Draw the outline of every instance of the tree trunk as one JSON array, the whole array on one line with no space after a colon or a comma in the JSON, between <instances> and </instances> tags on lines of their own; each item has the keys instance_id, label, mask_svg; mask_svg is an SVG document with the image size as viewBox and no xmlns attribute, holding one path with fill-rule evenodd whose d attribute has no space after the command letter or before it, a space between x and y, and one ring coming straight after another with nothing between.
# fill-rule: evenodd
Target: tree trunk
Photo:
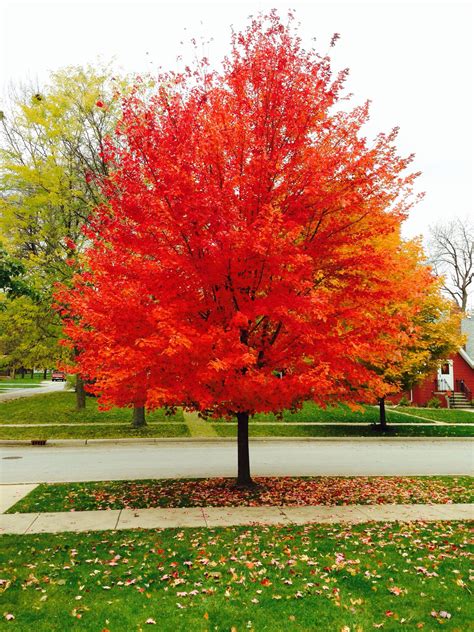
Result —
<instances>
[{"instance_id":1,"label":"tree trunk","mask_svg":"<svg viewBox=\"0 0 474 632\"><path fill-rule=\"evenodd\" d=\"M84 410L86 407L86 396L83 378L76 374L76 385L75 389L76 393L76 410Z\"/></svg>"},{"instance_id":2,"label":"tree trunk","mask_svg":"<svg viewBox=\"0 0 474 632\"><path fill-rule=\"evenodd\" d=\"M386 413L385 406L385 398L383 397L379 399L379 404L380 422L380 426L383 431L386 431L387 429Z\"/></svg>"},{"instance_id":3,"label":"tree trunk","mask_svg":"<svg viewBox=\"0 0 474 632\"><path fill-rule=\"evenodd\" d=\"M12 368L10 373L11 379L15 380L16 376L16 368Z\"/></svg>"},{"instance_id":4,"label":"tree trunk","mask_svg":"<svg viewBox=\"0 0 474 632\"><path fill-rule=\"evenodd\" d=\"M34 369L35 368L31 369L31 379L34 380Z\"/></svg>"},{"instance_id":5,"label":"tree trunk","mask_svg":"<svg viewBox=\"0 0 474 632\"><path fill-rule=\"evenodd\" d=\"M25 376L25 368L23 367L21 367L21 376L23 380Z\"/></svg>"},{"instance_id":6,"label":"tree trunk","mask_svg":"<svg viewBox=\"0 0 474 632\"><path fill-rule=\"evenodd\" d=\"M135 406L133 410L132 425L134 428L138 428L146 426L147 424L145 417L145 406Z\"/></svg>"},{"instance_id":7,"label":"tree trunk","mask_svg":"<svg viewBox=\"0 0 474 632\"><path fill-rule=\"evenodd\" d=\"M249 445L248 434L248 428L249 416L248 412L237 412L238 432L238 472L236 484L240 488L246 488L254 486L250 473Z\"/></svg>"},{"instance_id":8,"label":"tree trunk","mask_svg":"<svg viewBox=\"0 0 474 632\"><path fill-rule=\"evenodd\" d=\"M43 371L43 380L46 380L47 378L47 371L46 367Z\"/></svg>"}]
</instances>

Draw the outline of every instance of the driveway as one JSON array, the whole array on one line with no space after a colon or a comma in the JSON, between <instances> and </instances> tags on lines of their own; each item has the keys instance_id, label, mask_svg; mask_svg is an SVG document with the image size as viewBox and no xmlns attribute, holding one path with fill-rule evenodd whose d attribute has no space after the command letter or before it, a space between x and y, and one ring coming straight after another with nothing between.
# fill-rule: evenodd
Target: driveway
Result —
<instances>
[{"instance_id":1,"label":"driveway","mask_svg":"<svg viewBox=\"0 0 474 632\"><path fill-rule=\"evenodd\" d=\"M38 387L24 388L13 388L4 392L0 393L0 402L15 399L34 396L36 395L64 390L65 386L65 382L60 382L42 381Z\"/></svg>"},{"instance_id":2,"label":"driveway","mask_svg":"<svg viewBox=\"0 0 474 632\"><path fill-rule=\"evenodd\" d=\"M9 446L0 450L1 483L61 482L153 478L175 478L218 476L236 476L236 441L220 442L181 441L150 444L127 444L67 446ZM257 441L251 442L251 467L254 476L325 475L464 475L473 473L473 442L468 440L426 440L406 441L385 439L366 441Z\"/></svg>"}]
</instances>

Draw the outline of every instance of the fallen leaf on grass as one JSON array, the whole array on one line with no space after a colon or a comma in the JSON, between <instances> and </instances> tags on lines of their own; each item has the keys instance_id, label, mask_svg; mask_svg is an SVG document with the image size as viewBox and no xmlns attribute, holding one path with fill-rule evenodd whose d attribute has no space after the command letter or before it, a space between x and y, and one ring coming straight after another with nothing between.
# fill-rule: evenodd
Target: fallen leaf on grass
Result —
<instances>
[{"instance_id":1,"label":"fallen leaf on grass","mask_svg":"<svg viewBox=\"0 0 474 632\"><path fill-rule=\"evenodd\" d=\"M389 588L389 592L390 592L395 595L398 596L404 593L405 591L402 589L396 586L393 586Z\"/></svg>"},{"instance_id":2,"label":"fallen leaf on grass","mask_svg":"<svg viewBox=\"0 0 474 632\"><path fill-rule=\"evenodd\" d=\"M3 592L8 589L8 588L11 584L11 580L1 579L0 580L0 592Z\"/></svg>"},{"instance_id":3,"label":"fallen leaf on grass","mask_svg":"<svg viewBox=\"0 0 474 632\"><path fill-rule=\"evenodd\" d=\"M356 477L349 479L338 477L318 477L311 479L301 479L297 477L258 477L258 491L236 490L231 479L222 478L181 481L176 480L126 483L89 484L81 490L81 499L76 502L73 491L69 493L60 509L71 510L71 504L76 504L75 509L119 509L125 507L136 510L148 507L217 506L306 505L328 505L398 503L427 503L448 504L454 502L470 502L470 494L460 479L454 477L448 486L447 481L433 479L425 480L407 477ZM44 492L46 498L54 492Z\"/></svg>"},{"instance_id":4,"label":"fallen leaf on grass","mask_svg":"<svg viewBox=\"0 0 474 632\"><path fill-rule=\"evenodd\" d=\"M449 612L445 611L441 611L440 610L439 615L441 618L449 619L451 618L451 614Z\"/></svg>"}]
</instances>

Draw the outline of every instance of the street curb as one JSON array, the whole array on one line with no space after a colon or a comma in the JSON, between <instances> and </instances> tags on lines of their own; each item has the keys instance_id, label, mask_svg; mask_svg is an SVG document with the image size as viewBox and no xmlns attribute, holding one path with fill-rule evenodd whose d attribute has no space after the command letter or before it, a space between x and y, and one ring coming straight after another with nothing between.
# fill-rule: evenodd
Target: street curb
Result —
<instances>
[{"instance_id":1,"label":"street curb","mask_svg":"<svg viewBox=\"0 0 474 632\"><path fill-rule=\"evenodd\" d=\"M41 448L59 446L73 446L114 445L141 444L145 445L177 443L227 443L236 444L237 437L210 437L158 438L128 438L106 439L57 439L47 440L46 444L39 446L31 444L31 440L0 440L0 447L30 446L37 449ZM456 442L465 441L474 442L474 437L452 437L448 436L440 437L433 436L419 437L388 437L379 436L375 437L249 437L250 444L254 442L303 442L307 443L318 442L416 442L424 441L437 442L443 441Z\"/></svg>"}]
</instances>

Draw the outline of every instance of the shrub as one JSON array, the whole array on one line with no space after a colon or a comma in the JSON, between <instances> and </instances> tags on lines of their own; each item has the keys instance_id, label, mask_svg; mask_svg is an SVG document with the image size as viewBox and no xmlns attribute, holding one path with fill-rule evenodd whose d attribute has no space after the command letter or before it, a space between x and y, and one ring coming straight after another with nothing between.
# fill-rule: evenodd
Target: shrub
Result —
<instances>
[{"instance_id":1,"label":"shrub","mask_svg":"<svg viewBox=\"0 0 474 632\"><path fill-rule=\"evenodd\" d=\"M406 396L403 396L398 403L398 406L401 407L406 407L411 406L411 403Z\"/></svg>"},{"instance_id":2,"label":"shrub","mask_svg":"<svg viewBox=\"0 0 474 632\"><path fill-rule=\"evenodd\" d=\"M436 397L432 397L431 399L426 402L426 407L433 408L440 408L441 406L440 400Z\"/></svg>"}]
</instances>

